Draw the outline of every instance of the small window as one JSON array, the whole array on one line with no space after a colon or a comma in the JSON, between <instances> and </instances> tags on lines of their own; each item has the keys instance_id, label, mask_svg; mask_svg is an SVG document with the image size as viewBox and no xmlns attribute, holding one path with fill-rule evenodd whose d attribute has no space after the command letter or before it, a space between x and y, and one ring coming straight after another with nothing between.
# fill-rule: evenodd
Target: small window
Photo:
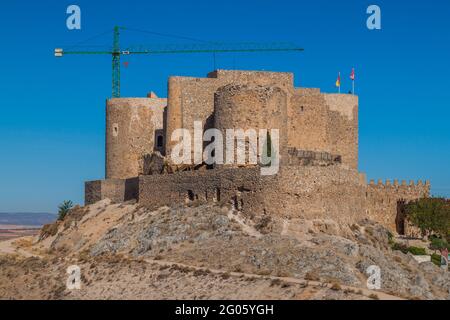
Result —
<instances>
[{"instance_id":1,"label":"small window","mask_svg":"<svg viewBox=\"0 0 450 320\"><path fill-rule=\"evenodd\" d=\"M119 124L115 123L113 125L113 133L112 133L114 137L117 137L118 135L118 129L119 131L118 125Z\"/></svg>"},{"instance_id":2,"label":"small window","mask_svg":"<svg viewBox=\"0 0 450 320\"><path fill-rule=\"evenodd\" d=\"M157 147L159 148L163 147L163 136L159 135L157 138Z\"/></svg>"}]
</instances>

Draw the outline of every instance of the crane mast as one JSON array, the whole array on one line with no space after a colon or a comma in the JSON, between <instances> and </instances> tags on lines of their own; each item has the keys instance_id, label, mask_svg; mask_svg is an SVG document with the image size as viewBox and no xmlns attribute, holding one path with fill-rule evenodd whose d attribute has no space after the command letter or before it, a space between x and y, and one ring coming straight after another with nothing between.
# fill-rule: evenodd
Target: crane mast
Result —
<instances>
[{"instance_id":1,"label":"crane mast","mask_svg":"<svg viewBox=\"0 0 450 320\"><path fill-rule=\"evenodd\" d=\"M115 98L120 97L120 55L121 57L120 48L120 31L118 26L117 25L114 29L114 34L112 60L112 97Z\"/></svg>"}]
</instances>

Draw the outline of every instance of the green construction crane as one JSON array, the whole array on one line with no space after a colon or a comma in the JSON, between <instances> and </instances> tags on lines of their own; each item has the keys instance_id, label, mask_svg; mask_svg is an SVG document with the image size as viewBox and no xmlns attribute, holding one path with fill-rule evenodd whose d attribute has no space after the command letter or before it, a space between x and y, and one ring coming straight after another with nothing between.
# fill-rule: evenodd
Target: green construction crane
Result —
<instances>
[{"instance_id":1,"label":"green construction crane","mask_svg":"<svg viewBox=\"0 0 450 320\"><path fill-rule=\"evenodd\" d=\"M83 54L98 55L106 54L112 56L112 98L120 97L120 61L122 55L130 55L139 54L143 55L154 54L179 54L202 53L220 53L243 52L275 52L302 51L304 50L290 43L246 43L228 44L210 43L196 44L174 45L165 45L161 47L156 47L152 48L141 46L133 47L129 47L125 49L121 49L120 44L120 30L126 30L126 28L117 26L114 29L113 45L112 50L100 51L70 51L59 48L55 49L55 57L61 57L65 55Z\"/></svg>"}]
</instances>

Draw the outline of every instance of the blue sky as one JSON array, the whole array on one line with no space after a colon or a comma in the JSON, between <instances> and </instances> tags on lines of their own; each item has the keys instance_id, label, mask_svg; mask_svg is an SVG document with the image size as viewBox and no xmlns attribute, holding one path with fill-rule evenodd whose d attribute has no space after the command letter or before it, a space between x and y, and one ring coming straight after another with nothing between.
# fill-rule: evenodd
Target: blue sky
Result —
<instances>
[{"instance_id":1,"label":"blue sky","mask_svg":"<svg viewBox=\"0 0 450 320\"><path fill-rule=\"evenodd\" d=\"M448 23L450 4L447 0L415 1L354 0L340 1L227 0L175 1L131 0L120 2L84 0L60 1L41 0L37 1L8 1L2 4L0 15L0 94L0 211L56 211L56 205L66 198L78 203L83 203L84 181L104 178L104 103L111 94L111 60L109 56L70 56L59 59L53 58L53 48L75 44L111 29L115 24L134 28L210 41L233 42L251 41L258 42L291 41L305 48L303 53L222 54L217 56L217 68L249 69L294 72L296 86L319 87L326 92L335 92L334 84L338 71L342 72L342 89L347 92L352 84L347 76L354 65L357 75L356 89L360 99L360 170L367 173L369 179L431 179L433 194L450 196L450 60L450 27ZM143 96L151 90L162 96L166 96L168 75L203 76L214 68L211 54L200 55L129 57L129 68L122 68L122 96ZM133 32L123 32L122 39L125 44L157 44L186 42L178 39ZM66 8L71 4L80 5L82 13L82 30L72 32L66 28ZM366 28L366 9L371 4L380 5L382 15L382 30L372 32ZM113 36L107 35L85 43L89 45L110 45Z\"/></svg>"}]
</instances>

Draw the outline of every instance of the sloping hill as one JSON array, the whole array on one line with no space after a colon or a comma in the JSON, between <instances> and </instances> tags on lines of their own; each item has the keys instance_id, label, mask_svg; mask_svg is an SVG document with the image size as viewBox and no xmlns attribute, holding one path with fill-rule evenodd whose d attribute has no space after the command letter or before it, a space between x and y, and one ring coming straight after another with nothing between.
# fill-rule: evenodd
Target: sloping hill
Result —
<instances>
[{"instance_id":1,"label":"sloping hill","mask_svg":"<svg viewBox=\"0 0 450 320\"><path fill-rule=\"evenodd\" d=\"M16 279L37 277L54 284L42 289L45 297L93 299L98 298L151 299L182 298L223 299L348 299L387 298L449 299L450 276L431 263L418 264L411 256L390 249L388 231L372 221L361 221L352 225L340 225L330 220L275 219L267 216L246 217L229 208L209 205L170 208L164 207L152 212L133 203L113 204L106 200L87 207L76 208L62 221L44 228L37 242L30 244L28 249L41 257L33 259L34 272L21 274L21 265L31 263L20 258L11 261L3 258L0 279L9 271L18 273ZM78 291L65 290L65 270L69 264L77 264L82 268L83 288ZM377 292L367 291L367 270L372 264L381 268L382 288ZM3 298L15 290L26 294L19 284L1 281L0 292ZM39 262L49 270L45 275L40 274Z\"/></svg>"}]
</instances>

